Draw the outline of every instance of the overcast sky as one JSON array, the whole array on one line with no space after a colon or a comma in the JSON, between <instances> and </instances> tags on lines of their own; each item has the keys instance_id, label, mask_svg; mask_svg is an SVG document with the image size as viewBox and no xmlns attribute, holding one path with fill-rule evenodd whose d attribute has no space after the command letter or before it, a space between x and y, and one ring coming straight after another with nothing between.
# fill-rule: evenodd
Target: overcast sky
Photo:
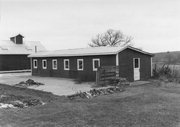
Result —
<instances>
[{"instance_id":1,"label":"overcast sky","mask_svg":"<svg viewBox=\"0 0 180 127\"><path fill-rule=\"evenodd\" d=\"M97 33L102 33L109 29L121 30L124 34L132 36L134 38L133 40L134 46L138 47L150 52L171 51L180 50L180 0L0 0L0 40L6 40L10 37L20 33L25 36L25 40L34 41L40 41L47 49L52 50L62 49L77 48L87 47L93 37L95 37Z\"/></svg>"}]
</instances>

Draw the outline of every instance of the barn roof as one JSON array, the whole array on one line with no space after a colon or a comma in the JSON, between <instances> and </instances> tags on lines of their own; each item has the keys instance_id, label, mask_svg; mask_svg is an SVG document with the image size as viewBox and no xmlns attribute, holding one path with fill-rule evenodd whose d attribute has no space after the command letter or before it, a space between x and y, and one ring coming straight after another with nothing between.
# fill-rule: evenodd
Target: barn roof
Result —
<instances>
[{"instance_id":1,"label":"barn roof","mask_svg":"<svg viewBox=\"0 0 180 127\"><path fill-rule=\"evenodd\" d=\"M35 47L36 45L37 51L46 51L45 47L39 42L37 41L23 41L23 44L16 44L9 40L2 40L4 41L0 41L0 54L5 54L3 55L8 54L31 54L35 52Z\"/></svg>"},{"instance_id":2,"label":"barn roof","mask_svg":"<svg viewBox=\"0 0 180 127\"><path fill-rule=\"evenodd\" d=\"M130 46L125 46L127 47L93 47L87 48L71 49L62 50L50 51L34 53L28 56L29 57L58 57L75 56L84 56L101 55L107 55L116 54L128 48L134 50L138 52L152 56L154 54L149 53L144 51Z\"/></svg>"}]
</instances>

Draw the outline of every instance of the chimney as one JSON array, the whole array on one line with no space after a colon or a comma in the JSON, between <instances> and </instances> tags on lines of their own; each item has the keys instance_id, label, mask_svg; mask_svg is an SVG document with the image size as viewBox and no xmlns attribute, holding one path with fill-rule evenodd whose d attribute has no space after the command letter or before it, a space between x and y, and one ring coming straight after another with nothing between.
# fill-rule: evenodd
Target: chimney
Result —
<instances>
[{"instance_id":1,"label":"chimney","mask_svg":"<svg viewBox=\"0 0 180 127\"><path fill-rule=\"evenodd\" d=\"M24 37L20 34L18 34L18 35L10 38L10 40L16 44L23 44L23 39Z\"/></svg>"},{"instance_id":2,"label":"chimney","mask_svg":"<svg viewBox=\"0 0 180 127\"><path fill-rule=\"evenodd\" d=\"M35 53L37 53L37 46L35 46Z\"/></svg>"}]
</instances>

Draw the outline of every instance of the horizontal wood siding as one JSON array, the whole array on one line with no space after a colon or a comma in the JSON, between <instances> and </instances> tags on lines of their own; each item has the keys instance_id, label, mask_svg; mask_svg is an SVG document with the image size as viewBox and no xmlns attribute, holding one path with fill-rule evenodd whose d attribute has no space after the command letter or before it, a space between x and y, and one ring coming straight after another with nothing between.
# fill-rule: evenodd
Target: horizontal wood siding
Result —
<instances>
[{"instance_id":1,"label":"horizontal wood siding","mask_svg":"<svg viewBox=\"0 0 180 127\"><path fill-rule=\"evenodd\" d=\"M127 49L119 53L119 73L120 77L124 77L128 79L130 81L134 81L134 73L133 62L133 58L140 58L140 80L146 80L150 78L151 76L151 56L147 55L141 53L130 49Z\"/></svg>"},{"instance_id":2,"label":"horizontal wood siding","mask_svg":"<svg viewBox=\"0 0 180 127\"><path fill-rule=\"evenodd\" d=\"M93 70L92 60L95 58L99 58L100 60L100 65L103 66L115 66L116 64L116 56L114 55L108 55L104 56L91 56L73 57L62 57L44 58L32 58L32 64L33 66L33 59L37 59L38 61L38 68L36 69L35 70L32 65L32 69L32 75L47 76L57 77L70 78L79 78L82 80L91 81L95 81L96 76L96 72L94 71ZM81 70L77 70L77 59L83 59L84 63L84 70L80 71ZM69 59L70 70L64 70L64 59ZM58 66L57 70L53 70L52 67L52 61L53 59L57 59L57 62ZM45 59L47 60L47 69L42 69L42 60Z\"/></svg>"},{"instance_id":3,"label":"horizontal wood siding","mask_svg":"<svg viewBox=\"0 0 180 127\"><path fill-rule=\"evenodd\" d=\"M0 55L0 71L16 70L30 69L30 58L27 57L27 55Z\"/></svg>"}]
</instances>

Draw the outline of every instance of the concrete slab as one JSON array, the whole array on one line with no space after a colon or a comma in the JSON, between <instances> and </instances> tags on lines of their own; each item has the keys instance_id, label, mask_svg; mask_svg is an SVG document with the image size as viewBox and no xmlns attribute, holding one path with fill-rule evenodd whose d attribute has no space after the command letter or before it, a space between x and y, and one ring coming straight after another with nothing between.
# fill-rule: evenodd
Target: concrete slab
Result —
<instances>
[{"instance_id":1,"label":"concrete slab","mask_svg":"<svg viewBox=\"0 0 180 127\"><path fill-rule=\"evenodd\" d=\"M0 83L8 84L9 85L13 85L18 83L22 81L25 81L29 79L33 79L34 81L43 83L46 85L39 86L35 86L29 87L29 88L41 90L51 92L54 94L59 95L68 95L73 94L80 91L90 91L88 90L93 89L92 86L96 84L92 82L83 83L79 84L76 84L74 80L66 78L61 78L49 77L45 77L31 76L31 73L6 73L4 74L0 74Z\"/></svg>"},{"instance_id":2,"label":"concrete slab","mask_svg":"<svg viewBox=\"0 0 180 127\"><path fill-rule=\"evenodd\" d=\"M24 70L14 70L4 71L0 71L0 74L9 73L20 73L27 72L31 72L31 70L30 69L26 69Z\"/></svg>"},{"instance_id":3,"label":"concrete slab","mask_svg":"<svg viewBox=\"0 0 180 127\"><path fill-rule=\"evenodd\" d=\"M151 82L148 81L133 81L135 82L131 82L130 85L131 86L135 86L148 84Z\"/></svg>"}]
</instances>

